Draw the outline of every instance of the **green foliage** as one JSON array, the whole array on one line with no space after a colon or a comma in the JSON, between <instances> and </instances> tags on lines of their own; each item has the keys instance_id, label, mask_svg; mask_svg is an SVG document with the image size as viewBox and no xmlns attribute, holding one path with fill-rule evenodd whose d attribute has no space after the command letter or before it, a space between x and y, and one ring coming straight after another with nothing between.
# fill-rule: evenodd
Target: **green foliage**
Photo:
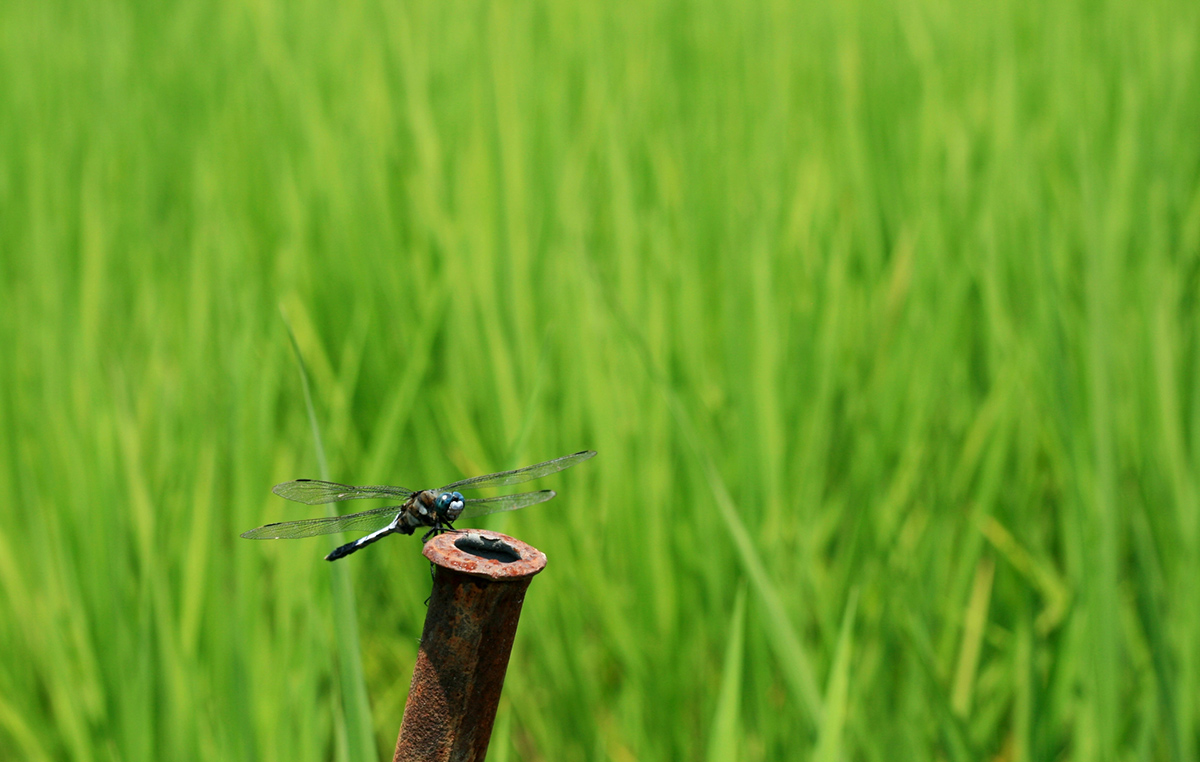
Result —
<instances>
[{"instance_id":1,"label":"green foliage","mask_svg":"<svg viewBox=\"0 0 1200 762\"><path fill-rule=\"evenodd\" d=\"M511 760L1196 759L1200 751L1200 320L1200 5L1190 1L943 3L514 2L0 2L0 760L322 760L354 757L324 542L245 542L236 534L263 523L320 514L272 496L273 483L319 474L303 393L279 310L284 306L307 365L332 479L420 487L591 448L598 458L546 481L556 501L489 521L549 554L525 605L491 756ZM348 559L378 757L395 743L430 584L416 541L394 538Z\"/></svg>"}]
</instances>

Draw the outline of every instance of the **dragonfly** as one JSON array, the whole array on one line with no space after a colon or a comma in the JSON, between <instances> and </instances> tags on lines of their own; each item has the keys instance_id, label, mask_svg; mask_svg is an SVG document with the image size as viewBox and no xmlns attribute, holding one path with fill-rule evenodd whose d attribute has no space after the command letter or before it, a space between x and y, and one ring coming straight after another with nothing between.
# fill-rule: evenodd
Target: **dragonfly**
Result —
<instances>
[{"instance_id":1,"label":"dragonfly","mask_svg":"<svg viewBox=\"0 0 1200 762\"><path fill-rule=\"evenodd\" d=\"M553 490L546 490L485 498L464 498L460 491L506 486L525 482L564 470L596 456L596 451L586 450L529 466L460 480L435 489L413 490L396 486L356 486L316 480L300 479L276 485L271 491L283 498L309 505L316 505L358 499L380 498L403 501L402 505L389 506L347 515L273 523L242 533L241 537L249 539L294 539L341 532L368 532L365 536L336 548L325 559L333 561L347 556L391 534L413 535L419 527L430 527L421 539L423 543L436 534L454 530L453 521L519 509L550 500L557 495Z\"/></svg>"}]
</instances>

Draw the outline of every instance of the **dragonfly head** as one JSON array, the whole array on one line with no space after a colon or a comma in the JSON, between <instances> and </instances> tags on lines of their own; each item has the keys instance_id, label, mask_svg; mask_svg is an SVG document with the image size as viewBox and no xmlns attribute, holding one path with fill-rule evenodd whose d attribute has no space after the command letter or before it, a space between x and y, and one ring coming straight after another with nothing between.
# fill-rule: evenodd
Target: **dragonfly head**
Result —
<instances>
[{"instance_id":1,"label":"dragonfly head","mask_svg":"<svg viewBox=\"0 0 1200 762\"><path fill-rule=\"evenodd\" d=\"M464 498L459 492L445 492L438 496L435 503L435 511L437 516L443 521L447 521L451 522L457 519L464 507Z\"/></svg>"}]
</instances>

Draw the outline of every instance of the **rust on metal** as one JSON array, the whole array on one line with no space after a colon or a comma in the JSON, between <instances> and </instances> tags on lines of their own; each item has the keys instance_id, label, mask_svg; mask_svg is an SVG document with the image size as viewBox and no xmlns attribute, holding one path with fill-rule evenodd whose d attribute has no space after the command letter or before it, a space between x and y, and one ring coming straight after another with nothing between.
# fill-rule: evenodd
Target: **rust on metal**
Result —
<instances>
[{"instance_id":1,"label":"rust on metal","mask_svg":"<svg viewBox=\"0 0 1200 762\"><path fill-rule=\"evenodd\" d=\"M393 762L463 762L484 760L525 593L533 576L545 568L546 556L534 547L506 535L478 530L460 530L439 535L424 545L424 554L435 566L433 589Z\"/></svg>"}]
</instances>

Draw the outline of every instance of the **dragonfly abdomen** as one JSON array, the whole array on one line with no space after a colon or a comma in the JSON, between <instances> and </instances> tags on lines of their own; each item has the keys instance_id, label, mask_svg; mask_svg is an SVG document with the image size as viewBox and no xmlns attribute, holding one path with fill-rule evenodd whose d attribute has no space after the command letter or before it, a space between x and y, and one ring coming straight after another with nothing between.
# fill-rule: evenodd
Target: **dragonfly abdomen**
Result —
<instances>
[{"instance_id":1,"label":"dragonfly abdomen","mask_svg":"<svg viewBox=\"0 0 1200 762\"><path fill-rule=\"evenodd\" d=\"M326 556L326 560L331 561L337 560L373 543L394 532L398 531L405 534L412 534L413 530L409 528L406 533L400 525L400 514L396 520L387 526L349 543L338 547Z\"/></svg>"}]
</instances>

